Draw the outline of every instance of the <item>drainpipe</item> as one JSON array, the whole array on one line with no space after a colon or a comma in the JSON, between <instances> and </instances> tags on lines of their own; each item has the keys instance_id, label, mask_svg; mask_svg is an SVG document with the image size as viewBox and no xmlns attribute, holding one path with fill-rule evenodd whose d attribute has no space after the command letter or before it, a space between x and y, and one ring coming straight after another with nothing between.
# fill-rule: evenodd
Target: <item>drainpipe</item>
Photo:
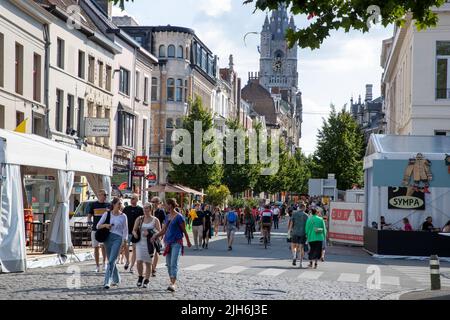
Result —
<instances>
[{"instance_id":1,"label":"drainpipe","mask_svg":"<svg viewBox=\"0 0 450 320\"><path fill-rule=\"evenodd\" d=\"M47 139L52 139L51 134L49 116L50 109L49 106L49 87L50 65L50 47L51 43L50 40L49 25L44 23L43 28L43 34L45 42L45 60L44 83L44 94L45 116L45 134Z\"/></svg>"}]
</instances>

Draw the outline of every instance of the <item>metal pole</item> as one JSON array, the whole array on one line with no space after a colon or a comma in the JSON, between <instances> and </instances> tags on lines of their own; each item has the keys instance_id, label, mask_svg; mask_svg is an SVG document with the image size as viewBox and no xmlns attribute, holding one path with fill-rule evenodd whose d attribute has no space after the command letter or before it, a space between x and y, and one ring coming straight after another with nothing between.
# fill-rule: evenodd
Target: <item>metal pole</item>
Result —
<instances>
[{"instance_id":1,"label":"metal pole","mask_svg":"<svg viewBox=\"0 0 450 320\"><path fill-rule=\"evenodd\" d=\"M430 268L431 286L431 290L440 290L441 288L439 264L439 259L437 255L431 255L430 260Z\"/></svg>"}]
</instances>

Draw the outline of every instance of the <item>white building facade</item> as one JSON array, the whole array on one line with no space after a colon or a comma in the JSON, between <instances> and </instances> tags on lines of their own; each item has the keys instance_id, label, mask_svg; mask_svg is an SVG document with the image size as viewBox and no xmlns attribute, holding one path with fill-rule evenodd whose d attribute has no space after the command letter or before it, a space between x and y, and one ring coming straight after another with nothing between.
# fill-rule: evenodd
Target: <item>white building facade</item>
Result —
<instances>
[{"instance_id":1,"label":"white building facade","mask_svg":"<svg viewBox=\"0 0 450 320\"><path fill-rule=\"evenodd\" d=\"M413 21L409 18L403 28L396 28L393 37L384 41L381 58L381 65L384 69L382 80L382 95L385 99L383 108L386 120L386 133L402 135L450 135L450 4L446 3L440 8L434 10L438 13L439 21L436 27L421 31L417 31Z\"/></svg>"}]
</instances>

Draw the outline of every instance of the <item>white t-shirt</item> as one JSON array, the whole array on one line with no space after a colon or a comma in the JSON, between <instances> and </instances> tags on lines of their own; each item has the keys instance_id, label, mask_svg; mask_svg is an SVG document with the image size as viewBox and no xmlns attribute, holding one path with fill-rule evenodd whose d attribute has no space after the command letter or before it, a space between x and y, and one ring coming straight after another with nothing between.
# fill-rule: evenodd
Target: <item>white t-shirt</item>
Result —
<instances>
[{"instance_id":1,"label":"white t-shirt","mask_svg":"<svg viewBox=\"0 0 450 320\"><path fill-rule=\"evenodd\" d=\"M276 216L280 214L280 209L279 208L275 208L273 211L273 215L275 215Z\"/></svg>"}]
</instances>

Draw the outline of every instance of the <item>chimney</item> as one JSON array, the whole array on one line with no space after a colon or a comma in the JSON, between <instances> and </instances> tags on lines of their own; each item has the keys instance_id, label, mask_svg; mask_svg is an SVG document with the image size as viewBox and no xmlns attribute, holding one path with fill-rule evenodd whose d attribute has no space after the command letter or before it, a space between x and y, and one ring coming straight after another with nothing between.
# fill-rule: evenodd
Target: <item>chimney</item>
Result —
<instances>
[{"instance_id":1,"label":"chimney","mask_svg":"<svg viewBox=\"0 0 450 320\"><path fill-rule=\"evenodd\" d=\"M93 0L93 1L103 12L103 14L109 18L111 18L112 14L112 2L108 0Z\"/></svg>"},{"instance_id":2,"label":"chimney","mask_svg":"<svg viewBox=\"0 0 450 320\"><path fill-rule=\"evenodd\" d=\"M373 96L372 92L373 86L372 84L367 84L366 87L366 95L365 100L366 102L371 101L373 100Z\"/></svg>"}]
</instances>

